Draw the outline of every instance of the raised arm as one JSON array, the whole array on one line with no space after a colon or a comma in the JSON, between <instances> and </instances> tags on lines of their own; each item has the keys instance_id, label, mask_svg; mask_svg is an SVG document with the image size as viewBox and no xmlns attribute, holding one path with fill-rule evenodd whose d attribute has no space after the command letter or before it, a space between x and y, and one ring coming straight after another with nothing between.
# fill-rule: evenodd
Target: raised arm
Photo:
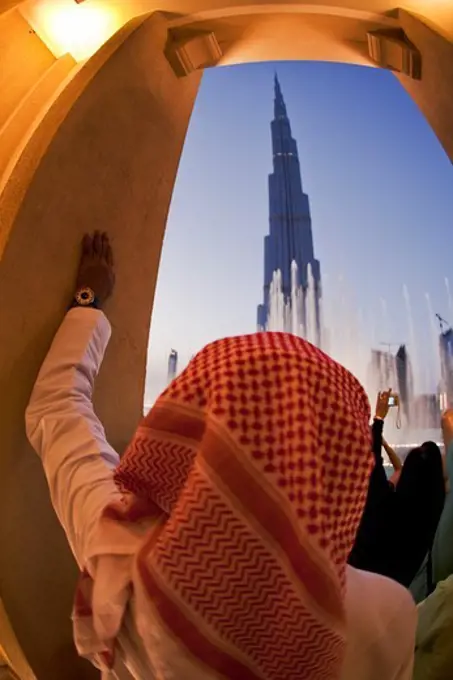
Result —
<instances>
[{"instance_id":1,"label":"raised arm","mask_svg":"<svg viewBox=\"0 0 453 680\"><path fill-rule=\"evenodd\" d=\"M395 471L396 472L402 469L402 463L400 459L394 450L382 436L382 444L384 448Z\"/></svg>"},{"instance_id":2,"label":"raised arm","mask_svg":"<svg viewBox=\"0 0 453 680\"><path fill-rule=\"evenodd\" d=\"M379 393L377 398L375 414L372 426L372 440L373 452L375 460L375 467L372 476L374 483L377 477L379 479L378 484L387 483L387 478L385 473L382 455L383 435L383 429L385 417L387 416L389 408L389 397L391 393L391 389Z\"/></svg>"},{"instance_id":3,"label":"raised arm","mask_svg":"<svg viewBox=\"0 0 453 680\"><path fill-rule=\"evenodd\" d=\"M94 412L92 402L93 385L101 365L110 336L110 326L103 312L98 309L110 287L102 284L102 273L109 270L106 257L108 241L99 235L85 242L79 275L83 277L83 287L78 281L78 290L82 292L66 316L54 340L38 376L26 413L26 430L31 444L42 460L54 508L80 567L85 562L85 550L96 527L98 518L104 506L119 495L113 480L112 471L119 461L118 455L107 442L104 430ZM89 292L98 280L97 291L91 301Z\"/></svg>"},{"instance_id":4,"label":"raised arm","mask_svg":"<svg viewBox=\"0 0 453 680\"><path fill-rule=\"evenodd\" d=\"M383 419L377 418L375 417L372 424L372 449L375 460L375 464L381 466L383 465L382 453L383 431Z\"/></svg>"},{"instance_id":5,"label":"raised arm","mask_svg":"<svg viewBox=\"0 0 453 680\"><path fill-rule=\"evenodd\" d=\"M349 564L357 568L373 571L376 558L375 554L376 534L377 529L380 525L382 510L388 496L392 491L385 473L381 451L384 420L388 412L388 398L391 390L378 394L375 415L371 428L372 434L372 448L375 460L375 464L370 476L366 504L354 546L349 557Z\"/></svg>"},{"instance_id":6,"label":"raised arm","mask_svg":"<svg viewBox=\"0 0 453 680\"><path fill-rule=\"evenodd\" d=\"M444 476L447 492L451 492L451 485L447 467L447 456L453 442L453 409L449 409L444 412L441 423L442 427L444 443L444 451L442 457Z\"/></svg>"}]
</instances>

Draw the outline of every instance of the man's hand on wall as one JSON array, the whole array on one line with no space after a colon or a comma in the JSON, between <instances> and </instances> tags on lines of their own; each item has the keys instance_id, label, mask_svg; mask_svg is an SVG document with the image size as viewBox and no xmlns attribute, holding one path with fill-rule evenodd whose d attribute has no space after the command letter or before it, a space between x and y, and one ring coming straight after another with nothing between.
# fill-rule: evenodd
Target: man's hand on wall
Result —
<instances>
[{"instance_id":1,"label":"man's hand on wall","mask_svg":"<svg viewBox=\"0 0 453 680\"><path fill-rule=\"evenodd\" d=\"M90 288L94 293L98 302L102 305L109 298L113 291L115 283L115 278L112 249L107 234L96 231L92 235L87 234L83 237L82 244L82 250L76 283L76 291L86 288Z\"/></svg>"}]
</instances>

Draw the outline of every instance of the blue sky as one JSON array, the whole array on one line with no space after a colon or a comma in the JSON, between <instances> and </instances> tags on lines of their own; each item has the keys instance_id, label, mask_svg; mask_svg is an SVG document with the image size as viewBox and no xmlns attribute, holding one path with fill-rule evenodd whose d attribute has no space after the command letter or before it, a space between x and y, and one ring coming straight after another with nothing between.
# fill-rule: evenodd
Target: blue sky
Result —
<instances>
[{"instance_id":1,"label":"blue sky","mask_svg":"<svg viewBox=\"0 0 453 680\"><path fill-rule=\"evenodd\" d=\"M353 364L358 340L366 355L371 344L405 342L416 359L416 382L419 390L435 389L438 368L434 319L428 314L427 292L434 310L453 323L453 310L448 299L445 277L450 277L453 291L453 168L428 123L390 72L338 64L303 62L283 62L219 68L205 72L188 131L171 206L161 262L152 321L145 403L151 403L165 386L168 354L172 347L180 353L180 368L206 343L219 337L256 331L256 307L262 296L263 264L263 239L268 230L267 176L272 170L270 123L273 116L273 73L278 73L299 152L303 185L310 198L316 256L321 262L324 291L325 320L335 343L342 346L342 361ZM402 285L409 291L416 343L411 336ZM351 327L360 329L348 337Z\"/></svg>"}]
</instances>

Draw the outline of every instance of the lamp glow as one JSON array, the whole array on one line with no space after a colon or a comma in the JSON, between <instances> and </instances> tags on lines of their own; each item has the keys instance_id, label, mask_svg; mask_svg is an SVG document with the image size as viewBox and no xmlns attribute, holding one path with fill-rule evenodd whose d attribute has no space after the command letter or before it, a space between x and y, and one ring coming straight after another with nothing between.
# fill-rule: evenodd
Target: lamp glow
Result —
<instances>
[{"instance_id":1,"label":"lamp glow","mask_svg":"<svg viewBox=\"0 0 453 680\"><path fill-rule=\"evenodd\" d=\"M115 9L98 0L78 4L72 0L60 0L56 3L51 0L30 0L21 10L24 16L33 28L37 34L57 58L68 53L78 62L88 59L119 29L122 23Z\"/></svg>"}]
</instances>

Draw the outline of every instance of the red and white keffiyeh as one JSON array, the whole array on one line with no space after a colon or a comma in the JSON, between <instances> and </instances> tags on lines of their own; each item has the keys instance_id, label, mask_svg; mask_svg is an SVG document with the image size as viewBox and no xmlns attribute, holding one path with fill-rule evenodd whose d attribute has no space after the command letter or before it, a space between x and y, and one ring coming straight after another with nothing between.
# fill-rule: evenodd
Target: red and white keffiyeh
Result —
<instances>
[{"instance_id":1,"label":"red and white keffiyeh","mask_svg":"<svg viewBox=\"0 0 453 680\"><path fill-rule=\"evenodd\" d=\"M345 567L363 511L372 464L369 403L363 388L348 371L301 338L281 333L261 333L221 340L205 347L161 396L141 424L115 473L115 480L130 502L122 517L117 509L107 508L105 516L130 523L157 507L162 517L158 530L146 535L135 559L134 575L135 609L143 615L150 603L161 626L191 661L215 677L239 680L328 680L338 678L345 651L346 634L344 605ZM86 574L81 587L87 593Z\"/></svg>"}]
</instances>

